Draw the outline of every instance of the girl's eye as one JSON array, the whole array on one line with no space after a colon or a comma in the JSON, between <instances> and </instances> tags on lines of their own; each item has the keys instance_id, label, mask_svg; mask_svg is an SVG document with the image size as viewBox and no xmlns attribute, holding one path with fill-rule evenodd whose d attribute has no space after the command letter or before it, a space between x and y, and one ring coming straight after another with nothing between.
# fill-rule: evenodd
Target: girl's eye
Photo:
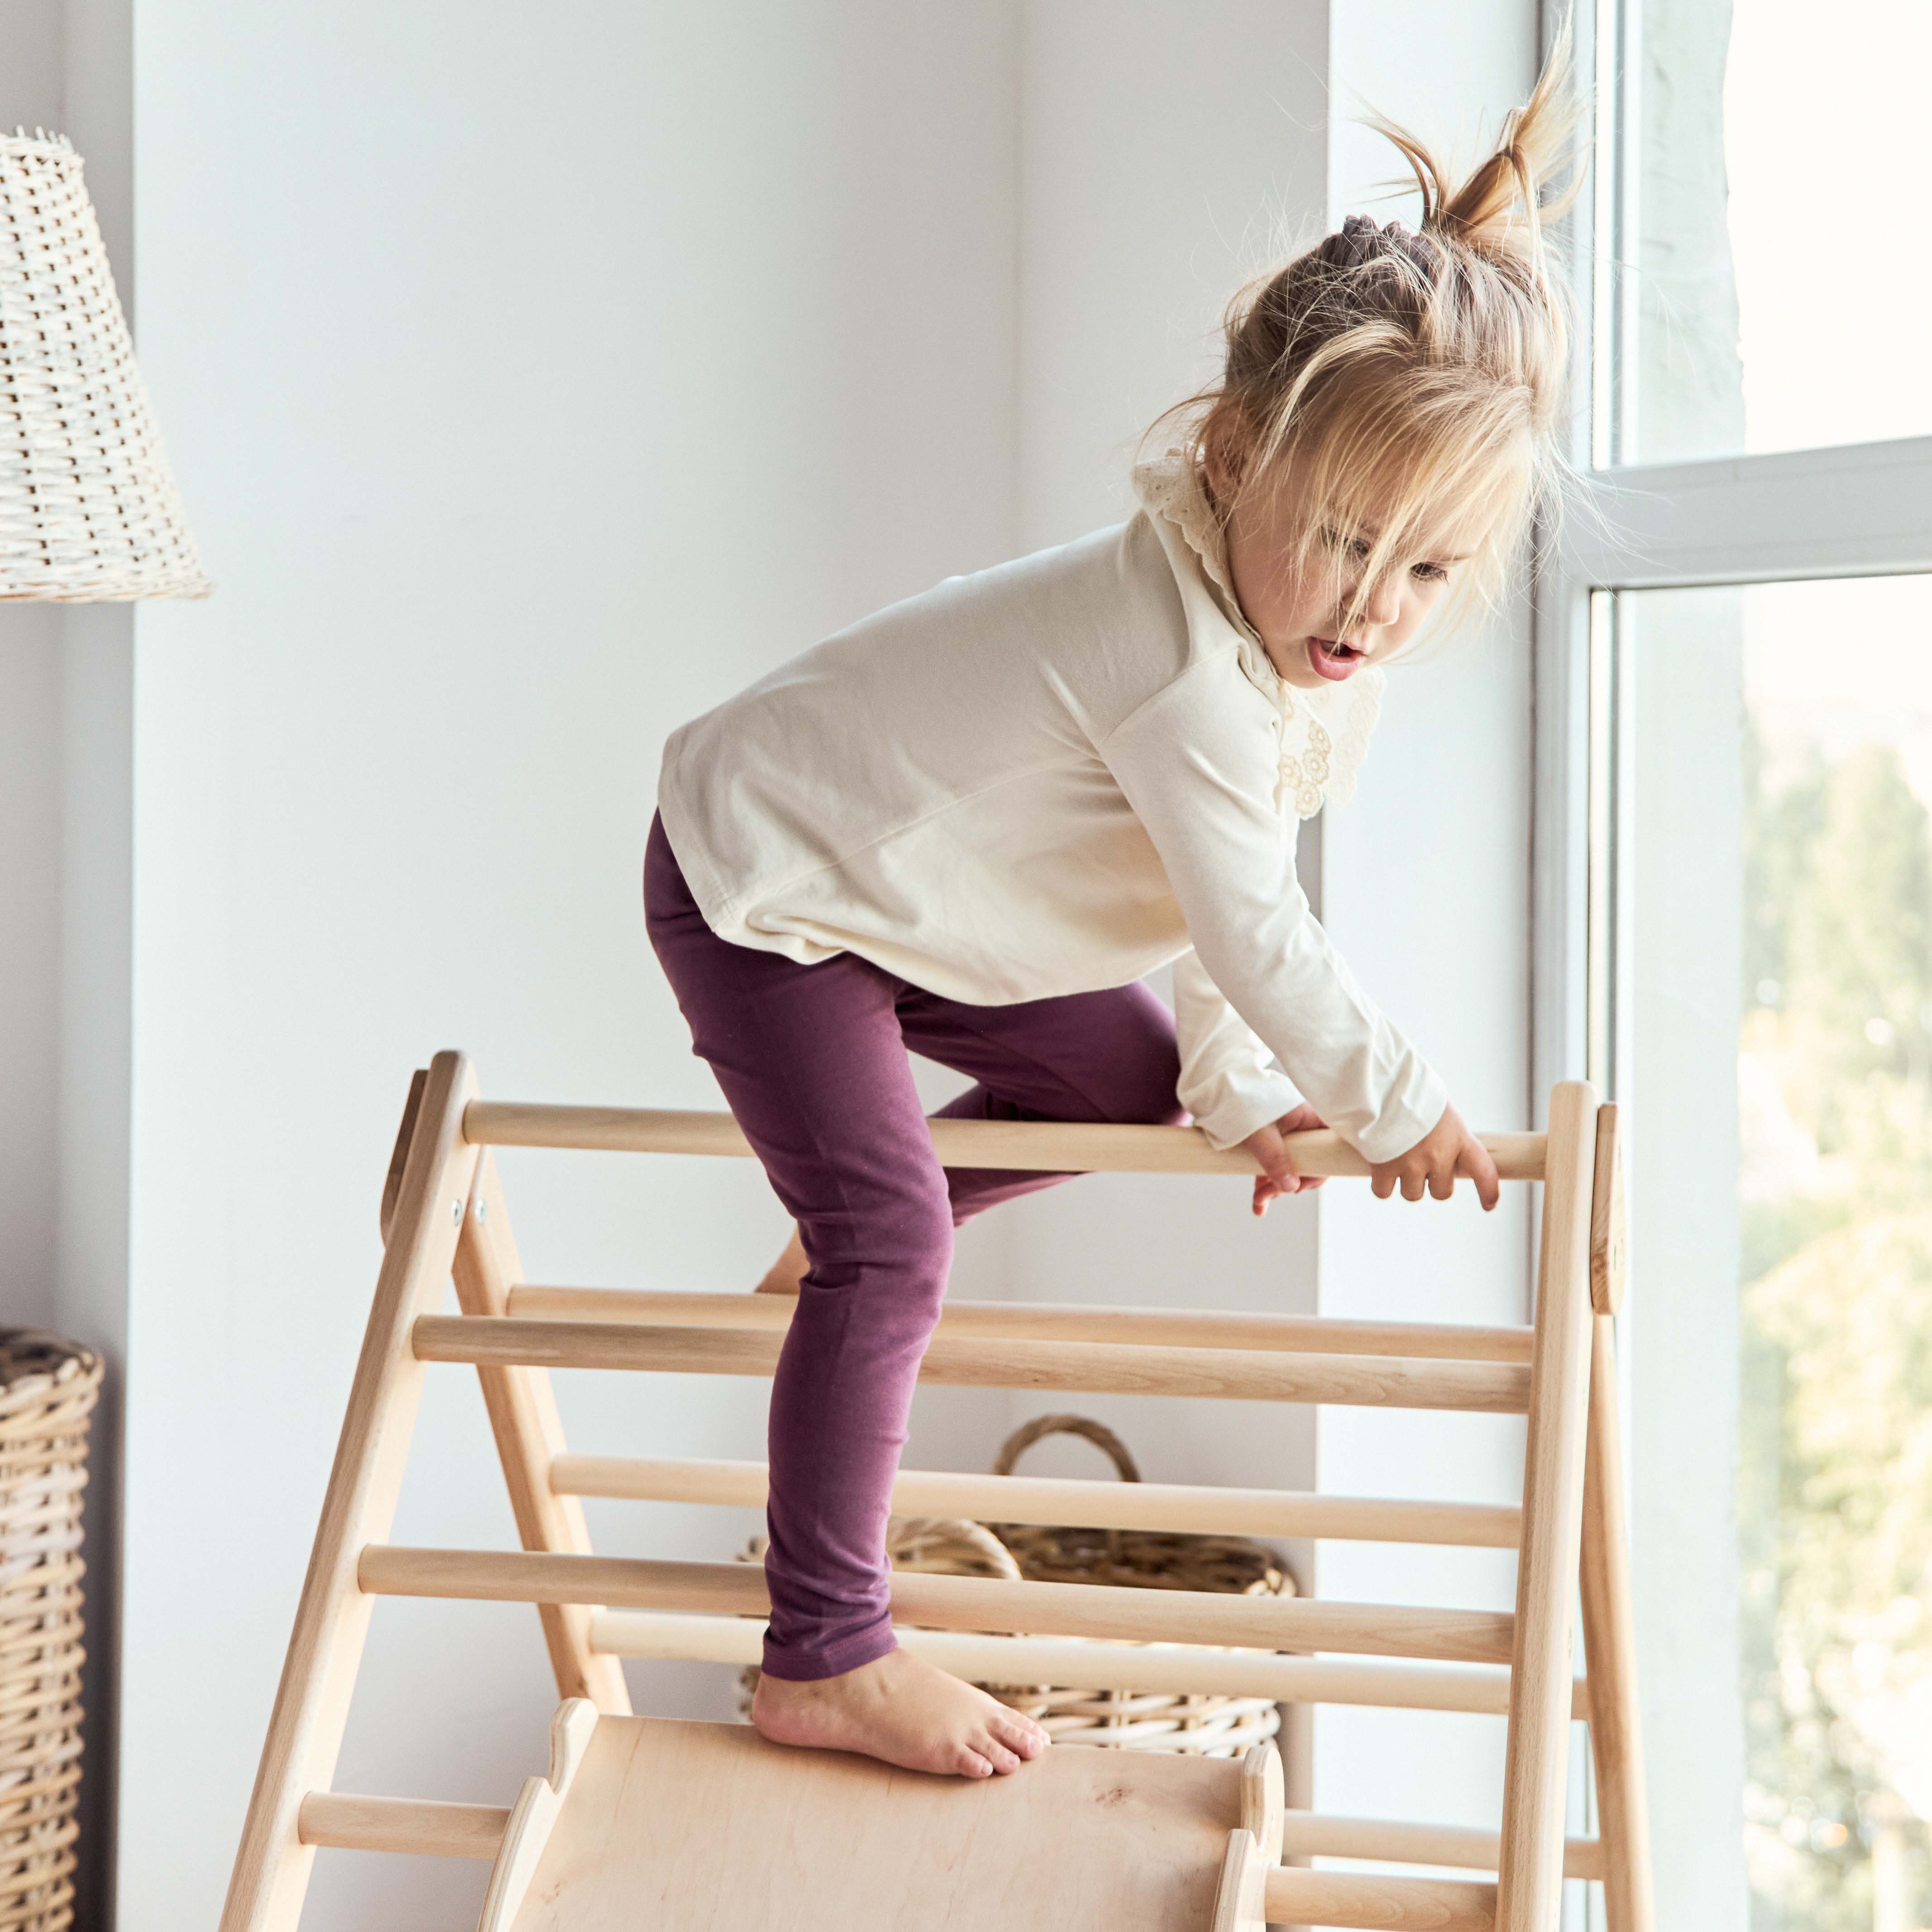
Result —
<instances>
[{"instance_id":1,"label":"girl's eye","mask_svg":"<svg viewBox=\"0 0 1932 1932\"><path fill-rule=\"evenodd\" d=\"M1325 528L1322 532L1323 540L1333 549L1345 550L1351 559L1358 562L1366 561L1371 554L1372 543L1364 538L1346 538L1337 531Z\"/></svg>"},{"instance_id":2,"label":"girl's eye","mask_svg":"<svg viewBox=\"0 0 1932 1932\"><path fill-rule=\"evenodd\" d=\"M1433 563L1422 562L1412 566L1412 574L1421 580L1432 582L1446 581L1448 574L1447 568Z\"/></svg>"}]
</instances>

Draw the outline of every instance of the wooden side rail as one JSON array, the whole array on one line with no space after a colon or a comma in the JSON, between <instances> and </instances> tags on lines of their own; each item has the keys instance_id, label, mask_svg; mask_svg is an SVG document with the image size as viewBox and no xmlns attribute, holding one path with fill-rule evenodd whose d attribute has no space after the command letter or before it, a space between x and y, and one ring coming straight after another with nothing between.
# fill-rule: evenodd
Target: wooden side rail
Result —
<instances>
[{"instance_id":1,"label":"wooden side rail","mask_svg":"<svg viewBox=\"0 0 1932 1932\"><path fill-rule=\"evenodd\" d=\"M1492 1932L1496 1922L1497 1886L1474 1882L1309 1870L1276 1866L1265 1874L1264 1906L1267 1922L1329 1928L1375 1928L1375 1932Z\"/></svg>"},{"instance_id":2,"label":"wooden side rail","mask_svg":"<svg viewBox=\"0 0 1932 1932\"><path fill-rule=\"evenodd\" d=\"M1436 1323L1382 1323L1310 1316L1064 1305L948 1301L941 1310L938 1332L950 1336L1367 1355L1528 1364L1534 1331L1528 1327L1480 1327ZM793 1318L796 1297L769 1293L700 1293L523 1285L510 1288L503 1312L522 1318L612 1322L651 1326L784 1331Z\"/></svg>"},{"instance_id":3,"label":"wooden side rail","mask_svg":"<svg viewBox=\"0 0 1932 1932\"><path fill-rule=\"evenodd\" d=\"M898 1515L1172 1532L1398 1542L1470 1547L1516 1548L1521 1529L1518 1506L1400 1501L1257 1489L900 1471L893 1485L891 1508ZM634 1459L563 1454L550 1464L550 1486L556 1494L763 1508L767 1498L767 1467L764 1462L694 1459Z\"/></svg>"},{"instance_id":4,"label":"wooden side rail","mask_svg":"<svg viewBox=\"0 0 1932 1932\"><path fill-rule=\"evenodd\" d=\"M1508 1702L1508 1671L1498 1666L1304 1658L1258 1651L1166 1646L1124 1646L1073 1638L1003 1636L901 1628L897 1639L907 1651L967 1681L996 1683L1052 1683L1076 1688L1267 1698L1274 1701L1506 1715ZM754 1617L607 1610L592 1619L592 1643L612 1656L742 1666L760 1661L765 1624ZM1578 1678L1573 1685L1573 1714L1586 1721L1590 1710L1588 1682Z\"/></svg>"},{"instance_id":5,"label":"wooden side rail","mask_svg":"<svg viewBox=\"0 0 1932 1932\"><path fill-rule=\"evenodd\" d=\"M1417 1864L1462 1867L1492 1873L1498 1868L1499 1834L1466 1828L1328 1816L1290 1809L1284 1815L1281 1851L1284 1858L1321 1856ZM1595 1838L1569 1838L1564 1844L1564 1874L1571 1880L1601 1880L1604 1867L1602 1845Z\"/></svg>"},{"instance_id":6,"label":"wooden side rail","mask_svg":"<svg viewBox=\"0 0 1932 1932\"><path fill-rule=\"evenodd\" d=\"M1514 1617L1508 1613L1148 1590L1120 1586L1012 1581L898 1572L891 1579L894 1622L937 1628L1010 1634L1038 1632L1115 1640L1208 1644L1303 1652L1328 1651L1450 1662L1505 1663L1513 1653ZM368 1594L596 1604L733 1616L766 1616L770 1610L763 1572L755 1566L548 1554L420 1549L371 1544L362 1551L356 1576Z\"/></svg>"},{"instance_id":7,"label":"wooden side rail","mask_svg":"<svg viewBox=\"0 0 1932 1932\"><path fill-rule=\"evenodd\" d=\"M302 1802L297 1817L300 1840L304 1845L491 1861L496 1858L511 1814L508 1808L333 1792L310 1792Z\"/></svg>"},{"instance_id":8,"label":"wooden side rail","mask_svg":"<svg viewBox=\"0 0 1932 1932\"><path fill-rule=\"evenodd\" d=\"M1233 1350L1156 1349L1119 1343L992 1341L940 1336L930 1343L921 1364L920 1381L932 1384L1190 1396L1524 1414L1529 1402L1529 1370L1516 1365ZM783 1337L772 1331L634 1327L609 1323L539 1322L510 1318L424 1316L416 1322L412 1342L417 1360L500 1367L530 1366L769 1376L775 1368Z\"/></svg>"},{"instance_id":9,"label":"wooden side rail","mask_svg":"<svg viewBox=\"0 0 1932 1932\"><path fill-rule=\"evenodd\" d=\"M946 1166L1048 1172L1166 1172L1254 1176L1256 1164L1244 1149L1216 1152L1197 1128L1096 1124L934 1120L928 1122L935 1150ZM478 1144L749 1158L752 1151L730 1114L719 1112L593 1107L479 1100L470 1101L462 1124L466 1139ZM1289 1136L1288 1148L1300 1173L1328 1177L1366 1177L1369 1166L1337 1133L1324 1130ZM1540 1133L1513 1132L1480 1136L1504 1180L1543 1179L1546 1137Z\"/></svg>"}]
</instances>

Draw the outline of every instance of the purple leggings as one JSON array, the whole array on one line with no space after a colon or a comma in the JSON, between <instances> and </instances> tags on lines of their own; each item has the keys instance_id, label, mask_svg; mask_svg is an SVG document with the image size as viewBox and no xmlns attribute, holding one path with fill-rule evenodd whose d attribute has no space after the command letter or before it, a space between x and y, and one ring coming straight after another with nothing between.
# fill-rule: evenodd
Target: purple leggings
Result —
<instances>
[{"instance_id":1,"label":"purple leggings","mask_svg":"<svg viewBox=\"0 0 1932 1932\"><path fill-rule=\"evenodd\" d=\"M1143 985L1007 1005L980 1006L943 999L849 952L811 965L718 938L693 899L660 822L652 823L644 889L649 935L694 1038L782 1203L797 1222L810 1264L776 1372L769 1412L768 1585L772 1608L764 1666L779 1678L812 1680L845 1672L892 1650L884 1530L919 1363L939 1313L952 1256L953 1227L988 1206L1071 1177L1029 1172L942 1168L932 1151L907 1050L973 1076L977 1084L940 1110L946 1118L1172 1124L1184 1118L1175 1098L1179 1063L1172 1016Z\"/></svg>"}]
</instances>

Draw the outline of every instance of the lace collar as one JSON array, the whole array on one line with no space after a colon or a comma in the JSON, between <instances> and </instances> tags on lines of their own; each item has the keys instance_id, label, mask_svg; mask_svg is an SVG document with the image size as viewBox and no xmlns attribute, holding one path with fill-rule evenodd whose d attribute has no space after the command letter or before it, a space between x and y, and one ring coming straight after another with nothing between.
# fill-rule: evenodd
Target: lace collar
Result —
<instances>
[{"instance_id":1,"label":"lace collar","mask_svg":"<svg viewBox=\"0 0 1932 1932\"><path fill-rule=\"evenodd\" d=\"M1184 452L1172 448L1134 469L1136 495L1147 508L1174 524L1197 560L1204 584L1238 638L1243 672L1280 707L1282 719L1280 766L1275 803L1305 819L1313 816L1325 802L1342 805L1352 796L1381 707L1387 674L1380 666L1366 666L1346 682L1319 690L1304 690L1288 685L1276 673L1261 642L1242 615L1227 572L1224 536L1196 466Z\"/></svg>"}]
</instances>

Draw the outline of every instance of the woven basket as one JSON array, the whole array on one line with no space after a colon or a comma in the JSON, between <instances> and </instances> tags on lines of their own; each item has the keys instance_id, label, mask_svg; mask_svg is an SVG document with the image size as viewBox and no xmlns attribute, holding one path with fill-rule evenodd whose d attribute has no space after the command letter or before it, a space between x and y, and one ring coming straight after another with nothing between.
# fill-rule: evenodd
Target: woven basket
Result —
<instances>
[{"instance_id":1,"label":"woven basket","mask_svg":"<svg viewBox=\"0 0 1932 1932\"><path fill-rule=\"evenodd\" d=\"M75 1807L81 1772L82 1509L89 1420L100 1392L103 1364L92 1352L40 1330L0 1328L0 1932L61 1932L73 1923Z\"/></svg>"},{"instance_id":2,"label":"woven basket","mask_svg":"<svg viewBox=\"0 0 1932 1932\"><path fill-rule=\"evenodd\" d=\"M1292 1585L1264 1546L1238 1538L1040 1526L985 1525L961 1520L892 1517L888 1523L887 1552L893 1569L943 1574L1271 1595L1292 1594ZM984 1684L980 1688L1039 1721L1058 1743L1216 1756L1234 1756L1279 1732L1279 1708L1259 1698ZM1094 1442L1110 1456L1124 1481L1138 1481L1138 1472L1127 1448L1103 1424L1073 1415L1048 1415L1022 1426L1000 1449L992 1473L1006 1475L1026 1450L1048 1435L1073 1433ZM754 1666L741 1672L740 1708L747 1716L759 1674ZM754 1538L740 1560L761 1561L766 1539Z\"/></svg>"},{"instance_id":3,"label":"woven basket","mask_svg":"<svg viewBox=\"0 0 1932 1932\"><path fill-rule=\"evenodd\" d=\"M1025 1580L1256 1595L1292 1594L1293 1586L1264 1546L1234 1537L1074 1526L994 1524L986 1526L1012 1553ZM1279 1732L1280 1712L1274 1702L1259 1698L988 1684L991 1694L1041 1723L1058 1742L1216 1756L1235 1756ZM1039 1417L1010 1436L992 1466L994 1475L1010 1474L1025 1450L1051 1435L1073 1434L1093 1442L1108 1455L1125 1482L1141 1480L1132 1455L1114 1432L1090 1418L1062 1414Z\"/></svg>"}]
</instances>

